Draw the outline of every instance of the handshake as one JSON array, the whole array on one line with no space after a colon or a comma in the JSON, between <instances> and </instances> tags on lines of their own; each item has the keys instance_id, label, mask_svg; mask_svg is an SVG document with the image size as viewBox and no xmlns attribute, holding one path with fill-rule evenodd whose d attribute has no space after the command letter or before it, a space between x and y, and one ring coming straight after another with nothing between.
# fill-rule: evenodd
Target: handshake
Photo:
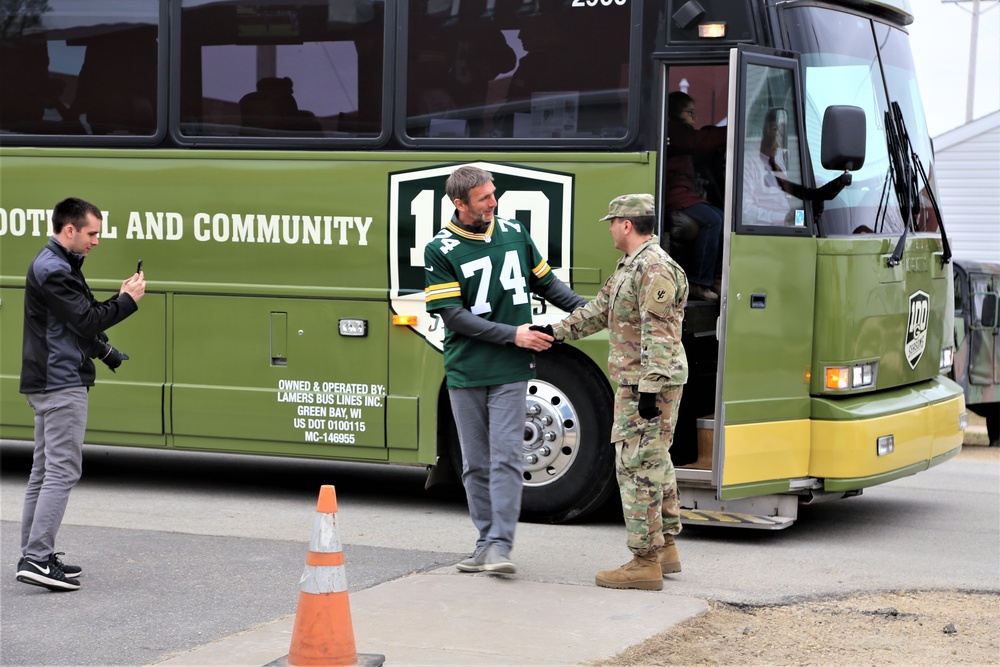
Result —
<instances>
[{"instance_id":1,"label":"handshake","mask_svg":"<svg viewBox=\"0 0 1000 667\"><path fill-rule=\"evenodd\" d=\"M537 331L545 334L553 338L555 343L560 343L563 341L559 339L555 339L554 333L552 325L546 325L542 326L538 325L533 325L528 328L532 331Z\"/></svg>"}]
</instances>

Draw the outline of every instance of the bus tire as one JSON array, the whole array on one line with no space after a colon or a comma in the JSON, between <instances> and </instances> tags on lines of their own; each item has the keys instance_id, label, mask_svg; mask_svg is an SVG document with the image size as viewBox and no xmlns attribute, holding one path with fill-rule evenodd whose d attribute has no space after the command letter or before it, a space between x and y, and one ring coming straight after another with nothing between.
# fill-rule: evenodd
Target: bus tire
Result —
<instances>
[{"instance_id":1,"label":"bus tire","mask_svg":"<svg viewBox=\"0 0 1000 667\"><path fill-rule=\"evenodd\" d=\"M528 521L560 523L584 517L601 507L618 488L614 473L614 450L609 441L612 421L613 395L605 378L589 359L572 348L555 347L537 356L537 379L530 381L526 398L526 412L524 450L524 484L521 518Z\"/></svg>"}]
</instances>

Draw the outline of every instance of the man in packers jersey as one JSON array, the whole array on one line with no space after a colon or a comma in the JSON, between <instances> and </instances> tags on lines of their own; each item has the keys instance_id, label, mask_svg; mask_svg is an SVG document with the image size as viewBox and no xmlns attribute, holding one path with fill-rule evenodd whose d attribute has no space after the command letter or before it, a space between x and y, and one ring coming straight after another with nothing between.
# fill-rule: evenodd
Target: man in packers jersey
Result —
<instances>
[{"instance_id":1,"label":"man in packers jersey","mask_svg":"<svg viewBox=\"0 0 1000 667\"><path fill-rule=\"evenodd\" d=\"M448 389L463 456L462 478L478 539L473 554L456 565L461 572L516 573L516 567L509 557L521 506L523 453L522 448L527 384L535 375L534 354L550 347L553 337L531 328L531 295L533 291L567 312L586 302L556 278L534 245L524 224L494 216L497 203L492 174L476 167L466 166L456 169L446 182L446 192L456 209L446 225L425 248L426 303L428 311L441 317L445 325L444 360Z\"/></svg>"},{"instance_id":2,"label":"man in packers jersey","mask_svg":"<svg viewBox=\"0 0 1000 667\"><path fill-rule=\"evenodd\" d=\"M610 231L617 249L625 253L613 274L594 299L551 327L555 340L578 339L608 329L610 346L608 366L610 378L617 384L611 440L616 449L616 467L627 533L627 545L634 555L631 561L618 569L599 571L594 580L599 587L662 590L662 576L680 571L680 560L673 537L681 531L679 502L673 464L669 455L682 391L688 375L686 355L681 340L683 315L689 289L685 272L662 250L654 233L655 212L652 194L634 194L620 196L610 202L609 213L600 221L610 221Z\"/></svg>"}]
</instances>

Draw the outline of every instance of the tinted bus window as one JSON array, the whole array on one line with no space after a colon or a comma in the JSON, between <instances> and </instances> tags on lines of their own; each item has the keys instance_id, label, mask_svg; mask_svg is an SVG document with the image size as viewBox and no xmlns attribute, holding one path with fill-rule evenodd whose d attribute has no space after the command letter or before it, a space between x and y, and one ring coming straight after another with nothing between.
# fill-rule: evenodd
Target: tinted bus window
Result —
<instances>
[{"instance_id":1,"label":"tinted bus window","mask_svg":"<svg viewBox=\"0 0 1000 667\"><path fill-rule=\"evenodd\" d=\"M84 3L71 0L50 0L46 3L5 3L0 50L0 132L13 135L150 136L156 133L157 105L158 1L154 0L137 0L112 6L108 3Z\"/></svg>"},{"instance_id":2,"label":"tinted bus window","mask_svg":"<svg viewBox=\"0 0 1000 667\"><path fill-rule=\"evenodd\" d=\"M744 139L743 200L741 222L743 226L760 226L807 229L803 200L792 193L795 185L804 182L799 155L799 135L794 112L795 104L794 78L791 71L749 64L747 71L747 97L744 108L746 133Z\"/></svg>"},{"instance_id":3,"label":"tinted bus window","mask_svg":"<svg viewBox=\"0 0 1000 667\"><path fill-rule=\"evenodd\" d=\"M182 4L181 41L181 135L189 137L327 137L378 136L382 128L384 3L371 1L331 2L324 0L275 1L238 6L228 1L187 0Z\"/></svg>"},{"instance_id":4,"label":"tinted bus window","mask_svg":"<svg viewBox=\"0 0 1000 667\"><path fill-rule=\"evenodd\" d=\"M627 127L631 2L574 3L552 0L523 3L519 0L413 0L408 5L410 13L407 40L406 134L411 137L453 138L458 137L531 139L612 139L625 137Z\"/></svg>"}]
</instances>

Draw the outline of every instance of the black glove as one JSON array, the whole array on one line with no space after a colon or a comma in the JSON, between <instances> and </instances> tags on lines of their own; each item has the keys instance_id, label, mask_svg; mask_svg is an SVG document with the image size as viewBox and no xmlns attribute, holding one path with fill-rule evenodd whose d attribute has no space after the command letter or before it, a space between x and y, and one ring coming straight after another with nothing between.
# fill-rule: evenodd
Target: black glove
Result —
<instances>
[{"instance_id":1,"label":"black glove","mask_svg":"<svg viewBox=\"0 0 1000 667\"><path fill-rule=\"evenodd\" d=\"M661 410L656 406L657 397L657 393L645 392L640 392L638 403L638 413L643 419L650 420L655 418L661 415Z\"/></svg>"},{"instance_id":2,"label":"black glove","mask_svg":"<svg viewBox=\"0 0 1000 667\"><path fill-rule=\"evenodd\" d=\"M129 359L128 355L122 351L114 348L110 345L107 345L107 349L104 355L101 357L101 361L114 373L123 361Z\"/></svg>"},{"instance_id":3,"label":"black glove","mask_svg":"<svg viewBox=\"0 0 1000 667\"><path fill-rule=\"evenodd\" d=\"M529 330L541 332L554 338L554 342L558 343L563 341L555 338L554 333L552 325L546 325L542 326L536 325L529 326Z\"/></svg>"}]
</instances>

